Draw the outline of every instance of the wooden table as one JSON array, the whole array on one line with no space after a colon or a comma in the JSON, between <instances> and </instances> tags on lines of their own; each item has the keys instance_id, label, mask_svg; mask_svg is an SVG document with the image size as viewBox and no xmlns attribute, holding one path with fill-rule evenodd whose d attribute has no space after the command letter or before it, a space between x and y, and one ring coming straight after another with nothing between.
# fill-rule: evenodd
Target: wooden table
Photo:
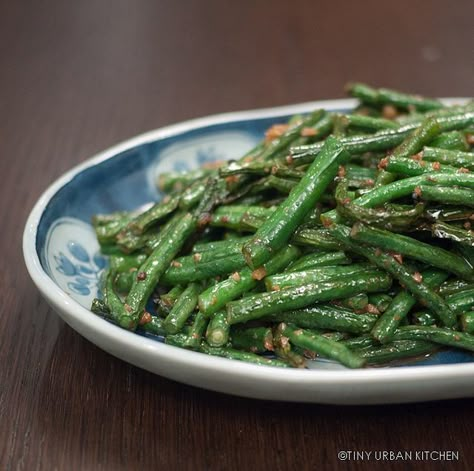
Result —
<instances>
[{"instance_id":1,"label":"wooden table","mask_svg":"<svg viewBox=\"0 0 474 471\"><path fill-rule=\"evenodd\" d=\"M309 469L363 468L371 463L361 460L339 461L338 451L452 450L459 453L459 462L414 461L402 463L384 461L385 469L430 469L439 466L473 469L474 399L425 404L367 407L338 407L265 402L231 397L177 384L124 363L93 346L65 325L42 299L27 275L21 252L21 235L28 212L45 187L70 167L118 141L159 126L206 114L343 96L343 83L352 79L434 95L473 96L474 73L472 52L474 4L470 1L324 2L300 1L244 2L206 1L51 1L39 2L0 2L0 210L2 255L0 269L0 470L84 470L155 469L182 470Z\"/></svg>"}]
</instances>

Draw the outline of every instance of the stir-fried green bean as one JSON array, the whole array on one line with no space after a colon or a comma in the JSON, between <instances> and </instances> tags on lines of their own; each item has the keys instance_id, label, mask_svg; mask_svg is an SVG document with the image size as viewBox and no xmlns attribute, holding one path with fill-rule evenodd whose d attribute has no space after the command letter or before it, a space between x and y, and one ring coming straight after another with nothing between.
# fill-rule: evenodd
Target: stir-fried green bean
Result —
<instances>
[{"instance_id":1,"label":"stir-fried green bean","mask_svg":"<svg viewBox=\"0 0 474 471\"><path fill-rule=\"evenodd\" d=\"M270 259L274 253L286 243L311 209L319 200L327 187L337 174L338 166L344 162L348 157L347 153L335 138L327 137L320 156L310 167L286 200L282 203L268 220L260 227L252 240L243 245L243 252L248 265L252 268L257 268Z\"/></svg>"},{"instance_id":2,"label":"stir-fried green bean","mask_svg":"<svg viewBox=\"0 0 474 471\"><path fill-rule=\"evenodd\" d=\"M259 365L305 368L311 359L323 357L353 369L414 360L448 347L474 352L474 155L471 136L474 123L474 103L449 107L434 99L356 83L347 88L362 104L353 111L329 112L323 109L274 121L262 140L240 158L183 173L171 172L158 176L158 193L166 195L159 201L147 202L138 211L96 215L92 222L102 253L110 259L100 287L101 299L93 299L91 311L117 326L162 340L169 345Z\"/></svg>"}]
</instances>

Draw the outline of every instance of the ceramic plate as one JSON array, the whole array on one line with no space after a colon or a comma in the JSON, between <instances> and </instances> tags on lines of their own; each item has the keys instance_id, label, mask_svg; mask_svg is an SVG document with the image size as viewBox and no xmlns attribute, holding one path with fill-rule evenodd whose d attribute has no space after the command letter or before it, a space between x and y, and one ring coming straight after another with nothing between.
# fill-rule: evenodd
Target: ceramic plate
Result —
<instances>
[{"instance_id":1,"label":"ceramic plate","mask_svg":"<svg viewBox=\"0 0 474 471\"><path fill-rule=\"evenodd\" d=\"M312 362L309 370L282 369L213 357L163 344L159 339L125 331L94 315L88 309L92 300L98 293L98 280L108 261L101 254L90 223L92 214L134 209L162 197L155 187L156 177L162 172L172 170L188 170L208 161L237 158L254 146L269 126L294 114L321 107L336 111L346 111L355 105L353 100L335 100L294 105L270 109L238 112L197 119L143 134L103 152L68 172L49 187L33 208L25 227L23 245L25 261L31 277L47 301L71 327L95 344L113 355L142 368L177 381L225 393L264 399L346 404L368 404L417 401L474 396L474 357L469 353L445 351L420 362L401 367L349 370L329 361ZM447 101L459 103L461 98Z\"/></svg>"}]
</instances>

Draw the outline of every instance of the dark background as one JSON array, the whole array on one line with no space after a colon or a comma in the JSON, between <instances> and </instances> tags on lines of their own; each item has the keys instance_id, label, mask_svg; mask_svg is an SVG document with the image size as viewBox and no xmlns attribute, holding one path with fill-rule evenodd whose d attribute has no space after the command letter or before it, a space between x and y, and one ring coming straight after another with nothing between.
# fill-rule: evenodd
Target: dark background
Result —
<instances>
[{"instance_id":1,"label":"dark background","mask_svg":"<svg viewBox=\"0 0 474 471\"><path fill-rule=\"evenodd\" d=\"M437 96L472 96L474 80L473 30L474 4L470 1L279 1L146 1L118 0L56 1L0 1L0 335L0 470L115 470L119 469L224 470L244 469L267 470L364 468L364 462L338 462L337 450L452 450L460 452L459 463L385 463L386 469L472 468L474 453L472 438L474 400L394 406L342 407L264 402L231 397L184 386L153 375L115 359L83 339L62 322L43 301L25 271L21 253L21 234L28 212L45 187L66 170L104 148L140 132L185 119L220 112L343 96L343 85L350 79Z\"/></svg>"}]
</instances>

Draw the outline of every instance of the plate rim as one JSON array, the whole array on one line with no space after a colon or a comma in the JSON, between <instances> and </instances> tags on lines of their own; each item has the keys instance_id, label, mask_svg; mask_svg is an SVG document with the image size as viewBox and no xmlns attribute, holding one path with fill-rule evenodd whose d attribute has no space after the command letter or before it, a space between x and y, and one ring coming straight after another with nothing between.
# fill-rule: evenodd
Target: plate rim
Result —
<instances>
[{"instance_id":1,"label":"plate rim","mask_svg":"<svg viewBox=\"0 0 474 471\"><path fill-rule=\"evenodd\" d=\"M168 360L171 354L175 363L211 371L217 374L229 374L236 379L257 379L271 385L284 381L286 385L295 384L314 387L320 385L333 386L354 385L369 386L383 382L387 386L403 382L410 383L440 379L449 379L467 375L474 377L474 362L456 364L411 366L406 368L385 368L322 370L283 369L258 365L212 356L167 345L122 329L93 314L64 292L47 274L42 267L36 248L37 229L43 213L52 197L78 174L136 146L207 126L242 120L265 118L304 112L317 107L323 107L330 110L352 107L357 103L355 99L315 100L314 101L268 108L222 113L184 121L146 132L116 144L98 153L59 176L44 191L34 205L27 219L23 234L23 254L26 266L30 276L40 292L66 322L75 330L102 349L108 351L102 344L96 342L97 338L105 340L113 345L132 348L134 355L154 355L156 359ZM468 98L442 98L446 104L461 103ZM131 360L125 361L153 371ZM92 329L94 335L83 333Z\"/></svg>"}]
</instances>

